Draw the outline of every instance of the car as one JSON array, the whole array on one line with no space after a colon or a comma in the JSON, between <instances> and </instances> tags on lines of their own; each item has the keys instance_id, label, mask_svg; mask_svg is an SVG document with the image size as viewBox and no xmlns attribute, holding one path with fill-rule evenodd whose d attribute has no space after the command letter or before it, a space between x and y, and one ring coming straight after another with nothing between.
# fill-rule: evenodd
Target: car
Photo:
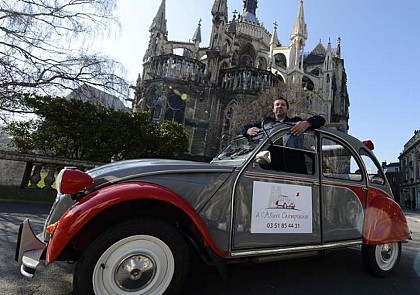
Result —
<instances>
[{"instance_id":1,"label":"car","mask_svg":"<svg viewBox=\"0 0 420 295\"><path fill-rule=\"evenodd\" d=\"M307 131L298 137L290 135L290 124L265 124L256 137L237 136L209 163L182 160L156 159L125 160L104 165L85 172L69 167L62 169L56 180L57 196L44 227L44 232L35 236L28 218L20 226L15 258L21 265L21 274L33 278L37 266L42 260L47 266L55 261L76 261L74 273L74 291L81 294L179 294L189 273L190 261L198 257L222 270L230 263L243 262L262 262L310 254L317 254L345 247L359 247L363 263L372 274L379 277L387 277L395 271L401 258L402 244L412 238L403 211L395 201L381 166L373 153L373 142L361 141L345 133L326 127Z\"/></svg>"},{"instance_id":2,"label":"car","mask_svg":"<svg viewBox=\"0 0 420 295\"><path fill-rule=\"evenodd\" d=\"M274 203L276 207L276 208L280 208L289 209L287 208L294 209L295 207L295 205L293 201L290 200L292 199L285 195L281 195L276 198L275 197Z\"/></svg>"}]
</instances>

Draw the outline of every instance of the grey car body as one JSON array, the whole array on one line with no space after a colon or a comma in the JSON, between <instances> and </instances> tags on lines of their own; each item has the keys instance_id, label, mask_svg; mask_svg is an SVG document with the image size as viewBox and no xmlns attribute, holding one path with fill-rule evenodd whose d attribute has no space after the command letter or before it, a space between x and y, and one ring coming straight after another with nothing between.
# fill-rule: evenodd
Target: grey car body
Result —
<instances>
[{"instance_id":1,"label":"grey car body","mask_svg":"<svg viewBox=\"0 0 420 295\"><path fill-rule=\"evenodd\" d=\"M187 241L211 262L218 264L244 260L263 261L342 247L366 244L397 243L409 237L405 219L393 199L390 187L376 158L364 143L349 135L325 127L307 132L298 138L290 135L288 124L267 125L255 138L237 137L217 156L209 163L161 159L130 160L112 163L87 171L94 183L82 192L70 195L58 195L45 226L57 223L57 230L68 219L82 220L70 237L65 237L58 231L53 234L52 241L61 235L65 241L53 260L78 259L84 249L111 226L127 218L146 217L173 224ZM371 199L379 195L383 198L376 206L385 205L398 213L399 230L386 236L381 240L375 240L375 225L366 226L365 212ZM39 250L33 259L38 262L50 251L54 252L54 245L49 245L50 236L45 234L42 243L18 243L16 259L25 265L25 255L33 244ZM162 196L147 196L139 192L146 186L152 186L169 194ZM274 206L279 198L287 199L294 206ZM24 240L34 240L26 230L30 225L26 224L20 237ZM23 267L22 274L28 267L36 268L37 262ZM128 192L123 185L138 185ZM133 195L137 189L141 196L137 200Z\"/></svg>"}]
</instances>

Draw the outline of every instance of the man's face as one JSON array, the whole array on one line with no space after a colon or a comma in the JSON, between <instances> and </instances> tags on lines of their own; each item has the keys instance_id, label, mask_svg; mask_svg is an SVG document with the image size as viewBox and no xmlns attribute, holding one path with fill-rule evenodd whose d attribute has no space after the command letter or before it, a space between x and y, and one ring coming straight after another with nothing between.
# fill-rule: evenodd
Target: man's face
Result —
<instances>
[{"instance_id":1,"label":"man's face","mask_svg":"<svg viewBox=\"0 0 420 295\"><path fill-rule=\"evenodd\" d=\"M276 119L280 119L281 120L285 118L287 114L287 109L288 111L287 105L285 101L281 99L277 99L279 100L275 100L273 104L273 112Z\"/></svg>"}]
</instances>

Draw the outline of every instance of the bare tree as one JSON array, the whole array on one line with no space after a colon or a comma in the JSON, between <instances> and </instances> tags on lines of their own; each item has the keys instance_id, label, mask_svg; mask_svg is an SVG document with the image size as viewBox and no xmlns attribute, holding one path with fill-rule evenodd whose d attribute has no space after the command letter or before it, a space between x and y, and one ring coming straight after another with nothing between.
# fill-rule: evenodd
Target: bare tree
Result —
<instances>
[{"instance_id":1,"label":"bare tree","mask_svg":"<svg viewBox=\"0 0 420 295\"><path fill-rule=\"evenodd\" d=\"M113 13L116 7L117 0L0 0L0 110L10 112L20 112L17 93L26 92L50 95L64 95L67 90L74 89L83 84L97 87L114 95L127 98L129 88L124 79L124 71L122 66L109 58L85 51L83 45L87 38L103 36L103 32L114 32L115 28L119 28L119 23Z\"/></svg>"}]
</instances>

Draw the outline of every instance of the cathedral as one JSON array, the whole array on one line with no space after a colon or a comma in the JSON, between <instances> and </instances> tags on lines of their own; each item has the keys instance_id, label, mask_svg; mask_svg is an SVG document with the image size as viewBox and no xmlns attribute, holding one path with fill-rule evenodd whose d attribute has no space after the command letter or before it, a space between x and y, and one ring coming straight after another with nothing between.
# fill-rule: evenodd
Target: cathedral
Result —
<instances>
[{"instance_id":1,"label":"cathedral","mask_svg":"<svg viewBox=\"0 0 420 295\"><path fill-rule=\"evenodd\" d=\"M169 41L166 17L166 0L162 1L150 27L150 39L143 61L143 72L137 80L133 110L150 110L153 121L170 120L183 124L189 137L189 155L195 159L209 160L216 155L226 141L226 135L231 136L238 130L229 130L229 121L235 115L231 106L247 99L256 99L261 93L279 85L294 85L305 90L305 102L310 108L311 113L321 114L326 120L327 126L347 132L349 115L349 99L347 89L347 78L341 53L340 37L334 49L329 41L325 47L321 42L311 51L305 51L305 46L308 36L307 25L305 21L303 0L299 0L297 17L291 29L289 45L282 45L278 39L276 23L270 32L257 18L258 0L244 0L243 13L233 12L232 19L228 19L228 0L215 0L211 10L212 19L210 40L208 46L202 46L201 29L201 19L189 42Z\"/></svg>"}]
</instances>

